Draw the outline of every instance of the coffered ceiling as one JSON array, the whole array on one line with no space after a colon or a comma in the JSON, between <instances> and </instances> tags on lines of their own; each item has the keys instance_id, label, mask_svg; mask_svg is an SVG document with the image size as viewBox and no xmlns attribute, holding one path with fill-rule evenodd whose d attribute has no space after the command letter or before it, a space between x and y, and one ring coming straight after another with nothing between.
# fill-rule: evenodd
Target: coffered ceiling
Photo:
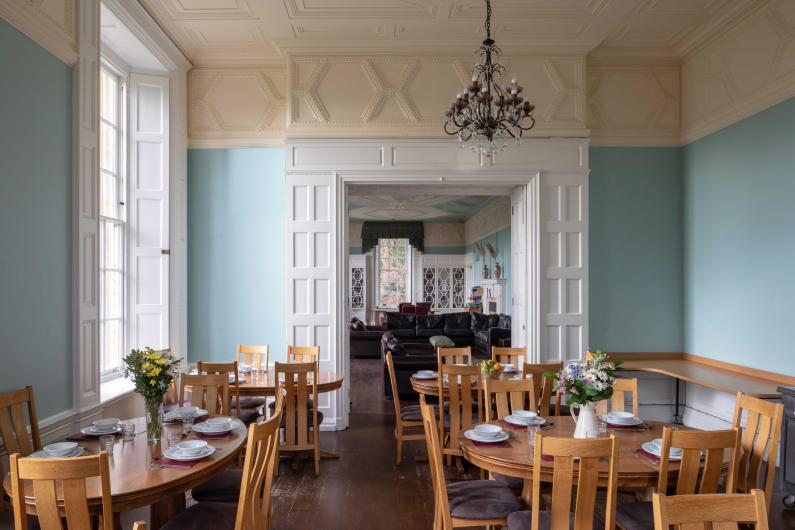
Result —
<instances>
[{"instance_id":1,"label":"coffered ceiling","mask_svg":"<svg viewBox=\"0 0 795 530\"><path fill-rule=\"evenodd\" d=\"M408 220L446 222L464 222L487 204L492 201L495 197L483 196L449 196L428 194L416 189L412 194L403 193L399 191L392 192L388 189L378 194L366 193L361 195L351 194L349 198L349 215L351 219L356 221L367 220L384 221L389 220Z\"/></svg>"},{"instance_id":2,"label":"coffered ceiling","mask_svg":"<svg viewBox=\"0 0 795 530\"><path fill-rule=\"evenodd\" d=\"M409 52L426 54L455 53L472 53L483 35L484 0L139 0L194 64L219 65L280 62L286 52L347 51ZM677 58L711 37L727 24L767 0L493 0L494 13L493 28L499 43L507 53L593 51L609 54L650 55Z\"/></svg>"}]
</instances>

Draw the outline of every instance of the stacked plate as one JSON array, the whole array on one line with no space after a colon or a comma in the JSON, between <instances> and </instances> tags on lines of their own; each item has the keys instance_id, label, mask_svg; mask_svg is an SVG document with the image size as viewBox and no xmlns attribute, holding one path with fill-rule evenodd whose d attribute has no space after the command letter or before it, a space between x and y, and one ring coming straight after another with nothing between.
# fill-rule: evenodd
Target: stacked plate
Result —
<instances>
[{"instance_id":1,"label":"stacked plate","mask_svg":"<svg viewBox=\"0 0 795 530\"><path fill-rule=\"evenodd\" d=\"M32 453L29 457L36 458L67 458L81 456L85 451L85 449L74 442L59 442L44 446L43 450Z\"/></svg>"},{"instance_id":2,"label":"stacked plate","mask_svg":"<svg viewBox=\"0 0 795 530\"><path fill-rule=\"evenodd\" d=\"M95 420L91 426L81 429L81 433L92 436L100 436L110 434L115 434L121 432L121 426L119 425L120 419L118 418L104 418L106 419Z\"/></svg>"},{"instance_id":3,"label":"stacked plate","mask_svg":"<svg viewBox=\"0 0 795 530\"><path fill-rule=\"evenodd\" d=\"M519 410L514 410L513 414L509 415L504 418L506 422L519 426L542 425L546 423L546 419L531 411Z\"/></svg>"},{"instance_id":4,"label":"stacked plate","mask_svg":"<svg viewBox=\"0 0 795 530\"><path fill-rule=\"evenodd\" d=\"M194 419L207 415L208 411L195 406L184 406L175 409L169 412L164 415L164 421L168 422L181 420L184 417L193 415Z\"/></svg>"},{"instance_id":5,"label":"stacked plate","mask_svg":"<svg viewBox=\"0 0 795 530\"><path fill-rule=\"evenodd\" d=\"M606 415L601 418L606 422L606 423L619 426L634 426L643 424L643 420L634 416L632 413L626 412L611 411Z\"/></svg>"},{"instance_id":6,"label":"stacked plate","mask_svg":"<svg viewBox=\"0 0 795 530\"><path fill-rule=\"evenodd\" d=\"M420 380L426 380L435 379L438 377L437 373L432 370L420 370L413 375L414 378Z\"/></svg>"},{"instance_id":7,"label":"stacked plate","mask_svg":"<svg viewBox=\"0 0 795 530\"><path fill-rule=\"evenodd\" d=\"M471 440L482 443L499 443L509 439L509 434L500 427L500 426L492 424L479 424L472 429L465 431L464 436Z\"/></svg>"},{"instance_id":8,"label":"stacked plate","mask_svg":"<svg viewBox=\"0 0 795 530\"><path fill-rule=\"evenodd\" d=\"M660 437L649 442L643 443L641 446L646 452L660 458L662 449L662 440ZM682 457L682 449L671 447L669 451L669 460L674 461L679 461Z\"/></svg>"},{"instance_id":9,"label":"stacked plate","mask_svg":"<svg viewBox=\"0 0 795 530\"><path fill-rule=\"evenodd\" d=\"M190 440L181 442L174 446L167 448L164 452L164 456L170 459L180 461L193 461L200 460L209 456L217 451L214 447L201 440Z\"/></svg>"},{"instance_id":10,"label":"stacked plate","mask_svg":"<svg viewBox=\"0 0 795 530\"><path fill-rule=\"evenodd\" d=\"M216 435L224 434L230 432L242 424L240 421L229 417L216 417L194 425L193 430L201 434Z\"/></svg>"}]
</instances>

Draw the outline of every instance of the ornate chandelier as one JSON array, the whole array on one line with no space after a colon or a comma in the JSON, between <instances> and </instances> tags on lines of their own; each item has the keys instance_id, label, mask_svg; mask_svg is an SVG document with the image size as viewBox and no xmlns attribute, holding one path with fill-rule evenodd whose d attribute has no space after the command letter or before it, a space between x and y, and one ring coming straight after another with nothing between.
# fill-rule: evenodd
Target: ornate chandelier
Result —
<instances>
[{"instance_id":1,"label":"ornate chandelier","mask_svg":"<svg viewBox=\"0 0 795 530\"><path fill-rule=\"evenodd\" d=\"M490 157L493 153L504 150L510 137L520 143L523 132L532 129L535 124L533 113L535 106L521 97L523 89L514 77L509 85L503 88L499 84L506 69L496 61L501 51L491 37L491 0L486 0L486 16L485 27L487 36L478 51L481 61L473 69L471 82L463 92L458 94L445 113L446 119L444 130L448 135L457 136L460 142L474 141L473 149L477 150Z\"/></svg>"}]
</instances>

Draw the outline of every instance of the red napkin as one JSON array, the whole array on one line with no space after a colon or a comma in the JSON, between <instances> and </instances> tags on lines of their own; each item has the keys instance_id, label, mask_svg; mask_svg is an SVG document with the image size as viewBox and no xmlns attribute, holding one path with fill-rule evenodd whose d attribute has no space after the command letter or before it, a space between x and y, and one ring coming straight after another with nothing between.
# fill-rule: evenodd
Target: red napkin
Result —
<instances>
[{"instance_id":1,"label":"red napkin","mask_svg":"<svg viewBox=\"0 0 795 530\"><path fill-rule=\"evenodd\" d=\"M162 457L159 459L154 461L155 464L162 466L177 468L191 468L197 464L200 460L190 461L184 461L174 460L166 457Z\"/></svg>"},{"instance_id":2,"label":"red napkin","mask_svg":"<svg viewBox=\"0 0 795 530\"><path fill-rule=\"evenodd\" d=\"M481 442L472 440L473 445L481 447L511 447L507 440L502 441L498 442Z\"/></svg>"},{"instance_id":3,"label":"red napkin","mask_svg":"<svg viewBox=\"0 0 795 530\"><path fill-rule=\"evenodd\" d=\"M195 431L194 432L196 437L201 438L219 439L220 438L228 438L230 434L229 432L217 434L203 433Z\"/></svg>"},{"instance_id":4,"label":"red napkin","mask_svg":"<svg viewBox=\"0 0 795 530\"><path fill-rule=\"evenodd\" d=\"M616 424L608 422L605 422L608 428L617 429L625 429L644 430L648 430L649 426L645 422L637 425L628 425Z\"/></svg>"},{"instance_id":5,"label":"red napkin","mask_svg":"<svg viewBox=\"0 0 795 530\"><path fill-rule=\"evenodd\" d=\"M659 464L661 459L656 455L647 451L646 450L642 448L638 448L635 452L639 455L648 459L658 464Z\"/></svg>"}]
</instances>

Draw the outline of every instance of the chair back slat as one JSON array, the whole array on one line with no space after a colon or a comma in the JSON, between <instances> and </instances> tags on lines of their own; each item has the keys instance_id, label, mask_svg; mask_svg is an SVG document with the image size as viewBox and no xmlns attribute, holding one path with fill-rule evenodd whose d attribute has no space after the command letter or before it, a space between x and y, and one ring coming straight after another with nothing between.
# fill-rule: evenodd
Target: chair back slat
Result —
<instances>
[{"instance_id":1,"label":"chair back slat","mask_svg":"<svg viewBox=\"0 0 795 530\"><path fill-rule=\"evenodd\" d=\"M520 347L500 347L492 346L491 356L492 360L499 362L501 364L512 364L517 367L521 366L527 359L526 348Z\"/></svg>"},{"instance_id":2,"label":"chair back slat","mask_svg":"<svg viewBox=\"0 0 795 530\"><path fill-rule=\"evenodd\" d=\"M278 460L279 427L283 412L284 402L282 389L278 387L277 380L276 399L276 405L270 418L264 422L250 425L249 429L240 495L236 517L235 530L254 530L270 528L271 510L271 490Z\"/></svg>"},{"instance_id":3,"label":"chair back slat","mask_svg":"<svg viewBox=\"0 0 795 530\"><path fill-rule=\"evenodd\" d=\"M102 530L113 530L113 523L108 458L104 451L97 455L84 457L49 459L24 458L17 454L12 454L10 458L12 497L16 530L28 530L25 505L25 481L30 481L39 524L42 530L63 530L63 521L65 517L68 529L92 528L91 519L86 491L86 480L96 477L100 479L102 496Z\"/></svg>"},{"instance_id":4,"label":"chair back slat","mask_svg":"<svg viewBox=\"0 0 795 530\"><path fill-rule=\"evenodd\" d=\"M437 371L440 371L443 364L453 364L472 365L472 353L470 347L437 347Z\"/></svg>"},{"instance_id":5,"label":"chair back slat","mask_svg":"<svg viewBox=\"0 0 795 530\"><path fill-rule=\"evenodd\" d=\"M522 371L522 377L526 379L530 377L533 381L535 394L536 411L542 416L545 417L550 415L551 400L554 383L552 379L543 376L544 373L549 372L558 373L563 367L563 362L556 363L534 364L524 363ZM556 399L555 415L560 415L560 405L561 397L558 392Z\"/></svg>"},{"instance_id":6,"label":"chair back slat","mask_svg":"<svg viewBox=\"0 0 795 530\"><path fill-rule=\"evenodd\" d=\"M197 366L198 374L222 374L228 377L229 374L233 374L233 381L230 387L228 400L229 400L228 406L230 411L232 410L232 403L240 403L240 395L238 361L228 362L212 362L198 361ZM240 419L240 407L235 406L235 413Z\"/></svg>"},{"instance_id":7,"label":"chair back slat","mask_svg":"<svg viewBox=\"0 0 795 530\"><path fill-rule=\"evenodd\" d=\"M655 529L660 530L667 530L673 525L690 530L704 530L738 528L738 523L751 524L757 530L768 530L767 508L764 493L758 489L754 489L748 494L695 494L668 496L656 492L652 499Z\"/></svg>"},{"instance_id":8,"label":"chair back slat","mask_svg":"<svg viewBox=\"0 0 795 530\"><path fill-rule=\"evenodd\" d=\"M663 430L661 454L657 492L667 492L668 480L669 453L672 447L682 449L675 494L680 495L697 493L702 494L716 493L726 450L730 452L729 466L727 475L726 492L733 493L737 469L739 449L739 433L736 428L719 431L697 431L675 430L665 426ZM702 466L702 452L707 454Z\"/></svg>"},{"instance_id":9,"label":"chair back slat","mask_svg":"<svg viewBox=\"0 0 795 530\"><path fill-rule=\"evenodd\" d=\"M41 443L32 386L18 389L0 394L0 435L7 454L18 453L22 456L26 456L37 450L41 450ZM28 422L25 421L25 408L27 408L28 416ZM27 424L30 425L31 436L28 436Z\"/></svg>"},{"instance_id":10,"label":"chair back slat","mask_svg":"<svg viewBox=\"0 0 795 530\"><path fill-rule=\"evenodd\" d=\"M298 346L288 345L287 350L287 361L290 363L296 363L319 362L319 358L320 350L319 346Z\"/></svg>"},{"instance_id":11,"label":"chair back slat","mask_svg":"<svg viewBox=\"0 0 795 530\"><path fill-rule=\"evenodd\" d=\"M309 428L313 428L313 437L317 437L319 429L317 411L318 396L317 385L317 362L298 363L294 362L284 363L277 362L274 369L276 381L281 381L281 374L283 374L285 395L284 400L284 438L282 446L285 450L292 450L312 449L315 438L310 441L309 434ZM310 412L308 405L310 394L314 405Z\"/></svg>"},{"instance_id":12,"label":"chair back slat","mask_svg":"<svg viewBox=\"0 0 795 530\"><path fill-rule=\"evenodd\" d=\"M396 379L394 368L394 361L391 351L387 351L385 355L385 362L388 371L392 396L397 420L400 421L401 415L401 406Z\"/></svg>"},{"instance_id":13,"label":"chair back slat","mask_svg":"<svg viewBox=\"0 0 795 530\"><path fill-rule=\"evenodd\" d=\"M439 375L440 385L445 375L448 379L448 387L450 428L447 434L449 441L449 447L442 450L445 454L462 455L457 442L459 433L472 428L475 422L479 422L483 420L480 368L476 366L453 364L443 364ZM445 439L444 422L440 422L441 428L440 439ZM476 416L473 422L473 414L476 410Z\"/></svg>"},{"instance_id":14,"label":"chair back slat","mask_svg":"<svg viewBox=\"0 0 795 530\"><path fill-rule=\"evenodd\" d=\"M626 411L626 395L631 393L632 409L632 413L637 417L639 413L638 378L616 378L613 387L613 392L612 397L608 400L604 400L597 403L597 414L601 416L608 413L609 410L622 412ZM608 410L608 402L611 408Z\"/></svg>"},{"instance_id":15,"label":"chair back slat","mask_svg":"<svg viewBox=\"0 0 795 530\"><path fill-rule=\"evenodd\" d=\"M534 462L540 462L543 454L553 457L553 478L550 528L554 530L570 528L570 523L575 467L578 473L574 517L574 530L591 530L593 523L600 462L606 460L609 468L605 509L605 528L614 528L617 490L618 445L614 434L609 438L587 439L543 437L539 432L535 437ZM541 465L534 465L531 520L531 528L540 528L541 484Z\"/></svg>"},{"instance_id":16,"label":"chair back slat","mask_svg":"<svg viewBox=\"0 0 795 530\"><path fill-rule=\"evenodd\" d=\"M184 374L180 375L179 405L183 407L185 400L186 387L190 387L190 405L207 410L210 415L231 415L228 374L223 374Z\"/></svg>"},{"instance_id":17,"label":"chair back slat","mask_svg":"<svg viewBox=\"0 0 795 530\"><path fill-rule=\"evenodd\" d=\"M778 448L784 411L783 404L766 401L740 392L737 395L732 425L740 429L743 412L747 413L746 424L742 431L736 491L746 493L756 488L763 489L768 509L772 500L778 454ZM763 467L765 471L765 479L762 483Z\"/></svg>"},{"instance_id":18,"label":"chair back slat","mask_svg":"<svg viewBox=\"0 0 795 530\"><path fill-rule=\"evenodd\" d=\"M254 369L267 370L269 359L269 345L245 345L237 344L236 359L239 364L247 364L253 367Z\"/></svg>"},{"instance_id":19,"label":"chair back slat","mask_svg":"<svg viewBox=\"0 0 795 530\"><path fill-rule=\"evenodd\" d=\"M484 376L483 380L484 396L484 405L486 421L492 421L496 419L502 419L517 410L535 410L535 394L533 378L514 380L500 380ZM496 418L493 414L496 409Z\"/></svg>"},{"instance_id":20,"label":"chair back slat","mask_svg":"<svg viewBox=\"0 0 795 530\"><path fill-rule=\"evenodd\" d=\"M434 495L435 515L434 528L452 529L452 521L444 473L442 448L433 406L426 404L424 395L420 395L422 417Z\"/></svg>"}]
</instances>

